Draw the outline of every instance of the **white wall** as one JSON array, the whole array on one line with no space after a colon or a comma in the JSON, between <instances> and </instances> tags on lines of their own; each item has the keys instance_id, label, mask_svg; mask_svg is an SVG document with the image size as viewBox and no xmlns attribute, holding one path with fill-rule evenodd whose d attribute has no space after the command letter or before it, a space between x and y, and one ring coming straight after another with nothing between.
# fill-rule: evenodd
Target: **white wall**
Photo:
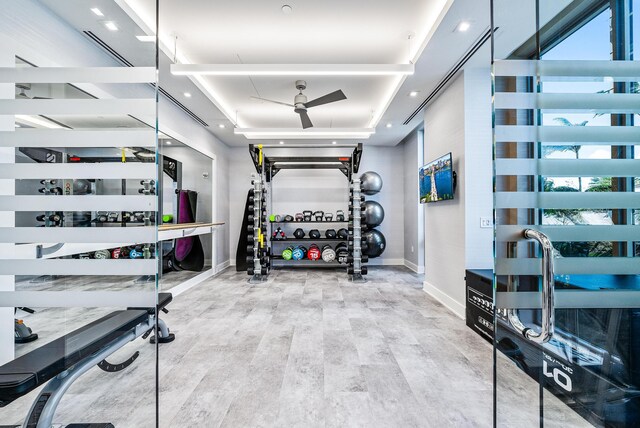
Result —
<instances>
[{"instance_id":1,"label":"white wall","mask_svg":"<svg viewBox=\"0 0 640 428\"><path fill-rule=\"evenodd\" d=\"M423 209L419 202L419 178L418 176L419 168L422 164L422 144L423 131L421 130L415 130L407 136L399 146L403 153L404 176L404 251L405 265L411 269L418 273L424 273L424 230Z\"/></svg>"},{"instance_id":2,"label":"white wall","mask_svg":"<svg viewBox=\"0 0 640 428\"><path fill-rule=\"evenodd\" d=\"M384 184L381 192L367 198L379 202L385 210L385 219L378 229L386 236L387 248L380 258L372 259L370 264L387 264L402 265L404 260L403 168L403 151L398 147L369 147L365 145L361 162L360 173L370 170L378 172L382 176ZM273 181L272 192L272 205L274 214L294 214L303 210L321 210L335 213L336 209L348 210L348 187L347 178L337 170L287 170L279 172ZM246 200L246 194L250 187L251 174L255 172L247 147L229 149L229 166L234 178L229 180L230 207L229 214L230 248L231 260L235 263L235 256ZM348 155L353 151L347 148L301 149L290 149L284 148L265 148L266 156L315 155L319 156Z\"/></svg>"},{"instance_id":3,"label":"white wall","mask_svg":"<svg viewBox=\"0 0 640 428\"><path fill-rule=\"evenodd\" d=\"M463 75L459 75L444 92L426 108L424 123L424 164L447 153L452 152L453 170L457 172L458 181L453 200L424 204L425 234L425 290L435 296L458 314L464 314L465 291L464 287L465 265L465 160L465 139L464 118L465 114L464 83Z\"/></svg>"},{"instance_id":4,"label":"white wall","mask_svg":"<svg viewBox=\"0 0 640 428\"><path fill-rule=\"evenodd\" d=\"M425 111L424 161L428 162L448 152L452 152L453 168L457 173L457 188L453 200L425 205L425 290L436 297L460 316L464 318L465 304L465 270L472 268L493 268L493 237L492 228L480 229L480 217L492 217L493 204L492 185L491 79L489 68L468 68L453 81Z\"/></svg>"},{"instance_id":5,"label":"white wall","mask_svg":"<svg viewBox=\"0 0 640 428\"><path fill-rule=\"evenodd\" d=\"M493 268L493 228L480 228L480 218L485 217L493 220L492 168L491 87L490 68L467 68L464 72L464 88L465 110L464 124L465 130L465 154L467 161L465 172L465 204L466 212L465 227L466 231L465 242L465 259L467 269L486 269Z\"/></svg>"}]
</instances>

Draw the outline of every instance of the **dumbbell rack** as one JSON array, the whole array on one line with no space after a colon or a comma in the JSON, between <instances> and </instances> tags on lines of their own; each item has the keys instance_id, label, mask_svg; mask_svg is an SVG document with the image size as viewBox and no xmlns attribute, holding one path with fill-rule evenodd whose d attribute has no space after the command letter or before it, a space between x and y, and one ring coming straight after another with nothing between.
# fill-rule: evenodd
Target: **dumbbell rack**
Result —
<instances>
[{"instance_id":1,"label":"dumbbell rack","mask_svg":"<svg viewBox=\"0 0 640 428\"><path fill-rule=\"evenodd\" d=\"M269 247L265 238L266 234L266 199L267 191L264 180L264 161L261 144L257 148L251 145L250 151L256 167L256 173L252 175L252 183L253 187L252 192L252 214L247 213L252 221L249 226L250 232L249 237L251 253L248 257L248 265L247 272L251 277L249 283L259 283L267 280L271 264Z\"/></svg>"},{"instance_id":2,"label":"dumbbell rack","mask_svg":"<svg viewBox=\"0 0 640 428\"><path fill-rule=\"evenodd\" d=\"M335 169L341 172L346 176L350 191L354 192L354 183L357 183L356 194L361 197L359 179L353 179L358 171L362 153L363 147L361 143L355 145L351 156L263 156L262 150L263 146L249 145L249 150L257 172L261 179L263 195L272 184L273 179L280 170L291 169ZM366 256L362 256L362 236L360 219L362 215L361 204L351 202L349 217L356 219L348 222L323 221L275 222L271 224L288 225L347 223L354 232L348 240L349 261L346 269L350 279L356 282L363 282L367 271L365 266ZM286 261L277 256L270 256L268 248L266 258L268 263L267 274L271 259L279 261L277 265L313 267L332 267L345 269L345 265L334 262L328 263L320 261L293 260ZM306 238L300 239L288 238L284 240L268 240L272 243L317 242L330 241L326 238L314 239ZM256 215L256 204L254 204L254 231L261 225L265 234L264 223L269 214L266 209L261 209L264 217L260 216L261 222L257 224ZM249 263L254 271L259 266L264 269L265 263L258 265L259 259L256 253L256 237L254 232L253 264ZM270 208L269 194L264 201L266 208ZM339 239L330 240L336 242L345 242ZM273 231L269 229L269 238Z\"/></svg>"},{"instance_id":3,"label":"dumbbell rack","mask_svg":"<svg viewBox=\"0 0 640 428\"><path fill-rule=\"evenodd\" d=\"M351 211L349 228L349 243L348 245L350 254L348 268L348 273L352 282L366 282L364 276L367 272L367 268L364 265L366 258L362 253L362 204L361 183L358 178L352 178L350 188L350 211Z\"/></svg>"}]
</instances>

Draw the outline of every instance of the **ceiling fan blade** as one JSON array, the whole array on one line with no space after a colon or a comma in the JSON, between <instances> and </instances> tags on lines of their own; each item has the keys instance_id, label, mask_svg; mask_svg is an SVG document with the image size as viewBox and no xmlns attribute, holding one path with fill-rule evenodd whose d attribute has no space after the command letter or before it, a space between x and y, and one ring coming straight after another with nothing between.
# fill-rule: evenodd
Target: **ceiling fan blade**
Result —
<instances>
[{"instance_id":1,"label":"ceiling fan blade","mask_svg":"<svg viewBox=\"0 0 640 428\"><path fill-rule=\"evenodd\" d=\"M304 105L308 108L313 107L338 101L343 100L348 98L345 95L342 90L338 90L323 96L310 101Z\"/></svg>"},{"instance_id":2,"label":"ceiling fan blade","mask_svg":"<svg viewBox=\"0 0 640 428\"><path fill-rule=\"evenodd\" d=\"M306 111L301 111L299 113L301 120L303 129L305 129L313 127L313 125Z\"/></svg>"},{"instance_id":3,"label":"ceiling fan blade","mask_svg":"<svg viewBox=\"0 0 640 428\"><path fill-rule=\"evenodd\" d=\"M273 103L282 105L290 107L294 107L294 105L292 104L282 102L258 97L250 96L251 99L263 101Z\"/></svg>"}]
</instances>

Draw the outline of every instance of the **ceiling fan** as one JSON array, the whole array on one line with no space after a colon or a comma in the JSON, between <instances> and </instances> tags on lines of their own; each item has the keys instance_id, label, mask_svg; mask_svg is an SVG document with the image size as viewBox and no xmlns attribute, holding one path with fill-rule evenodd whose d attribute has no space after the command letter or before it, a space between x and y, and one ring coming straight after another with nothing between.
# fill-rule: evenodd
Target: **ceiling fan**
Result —
<instances>
[{"instance_id":1,"label":"ceiling fan","mask_svg":"<svg viewBox=\"0 0 640 428\"><path fill-rule=\"evenodd\" d=\"M287 106L293 107L295 113L299 114L303 129L311 128L313 125L307 113L307 109L313 107L343 100L347 98L341 89L325 95L310 101L307 101L307 97L302 92L306 87L306 82L302 80L297 80L295 83L295 87L300 91L298 95L295 96L293 104L257 97L250 97L253 99L264 101Z\"/></svg>"}]
</instances>

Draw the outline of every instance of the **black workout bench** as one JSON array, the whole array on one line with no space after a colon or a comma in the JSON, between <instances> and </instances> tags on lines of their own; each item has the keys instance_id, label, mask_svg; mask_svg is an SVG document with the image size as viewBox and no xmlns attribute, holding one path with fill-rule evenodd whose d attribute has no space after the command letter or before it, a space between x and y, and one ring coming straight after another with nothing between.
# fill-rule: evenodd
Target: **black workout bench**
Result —
<instances>
[{"instance_id":1,"label":"black workout bench","mask_svg":"<svg viewBox=\"0 0 640 428\"><path fill-rule=\"evenodd\" d=\"M172 300L172 293L159 293L157 308L131 308L114 312L13 360L0 367L0 407L6 406L18 398L48 382L34 402L22 426L24 428L50 428L57 407L61 399L73 382L95 365L108 372L115 372L123 370L133 363L139 355L138 350L125 361L117 364L108 363L105 359L128 343L141 336L146 339L153 331L156 323L156 314L159 309L167 313L166 307ZM159 343L171 341L174 337L162 321L157 318ZM70 424L66 428L113 428L113 424Z\"/></svg>"}]
</instances>

